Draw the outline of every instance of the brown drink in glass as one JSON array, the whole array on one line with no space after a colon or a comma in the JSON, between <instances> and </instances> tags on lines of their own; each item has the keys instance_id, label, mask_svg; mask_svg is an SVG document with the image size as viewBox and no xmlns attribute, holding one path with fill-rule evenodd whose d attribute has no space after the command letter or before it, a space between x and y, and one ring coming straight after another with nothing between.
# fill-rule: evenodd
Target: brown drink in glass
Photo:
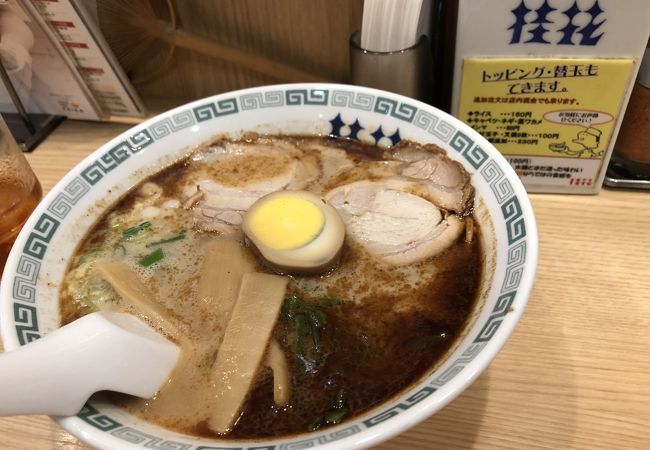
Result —
<instances>
[{"instance_id":1,"label":"brown drink in glass","mask_svg":"<svg viewBox=\"0 0 650 450\"><path fill-rule=\"evenodd\" d=\"M42 197L42 191L41 186L20 148L14 139L4 120L0 118L0 274L3 269L12 244L21 228Z\"/></svg>"}]
</instances>

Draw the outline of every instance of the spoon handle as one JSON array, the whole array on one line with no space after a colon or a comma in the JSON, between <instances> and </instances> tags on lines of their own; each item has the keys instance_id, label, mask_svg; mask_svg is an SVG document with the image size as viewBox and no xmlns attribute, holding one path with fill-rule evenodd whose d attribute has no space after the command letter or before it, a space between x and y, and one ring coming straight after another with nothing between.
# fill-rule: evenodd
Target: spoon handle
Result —
<instances>
[{"instance_id":1,"label":"spoon handle","mask_svg":"<svg viewBox=\"0 0 650 450\"><path fill-rule=\"evenodd\" d=\"M39 339L16 350L0 355L0 416L32 414L65 415L75 415L94 392L108 390L125 393L145 398L152 397L168 379L180 355L180 349L134 316L122 313L96 312L83 317Z\"/></svg>"}]
</instances>

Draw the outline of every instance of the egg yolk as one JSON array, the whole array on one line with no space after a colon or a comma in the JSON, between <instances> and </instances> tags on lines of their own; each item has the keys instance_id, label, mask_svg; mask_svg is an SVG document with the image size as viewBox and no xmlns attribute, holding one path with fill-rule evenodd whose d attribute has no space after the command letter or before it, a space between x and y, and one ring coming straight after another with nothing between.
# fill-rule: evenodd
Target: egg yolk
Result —
<instances>
[{"instance_id":1,"label":"egg yolk","mask_svg":"<svg viewBox=\"0 0 650 450\"><path fill-rule=\"evenodd\" d=\"M324 214L318 206L307 200L295 197L284 197L270 200L260 205L254 213L250 221L250 231L267 246L279 250L293 249L301 247L314 240L321 232L325 223Z\"/></svg>"}]
</instances>

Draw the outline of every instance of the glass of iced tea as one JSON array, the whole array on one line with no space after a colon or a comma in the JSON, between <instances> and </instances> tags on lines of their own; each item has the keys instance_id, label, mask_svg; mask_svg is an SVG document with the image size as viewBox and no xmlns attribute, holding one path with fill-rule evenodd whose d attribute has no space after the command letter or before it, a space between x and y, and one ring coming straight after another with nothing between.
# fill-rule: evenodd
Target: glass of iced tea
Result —
<instances>
[{"instance_id":1,"label":"glass of iced tea","mask_svg":"<svg viewBox=\"0 0 650 450\"><path fill-rule=\"evenodd\" d=\"M42 197L42 191L41 186L25 157L21 149L14 139L4 120L0 117L0 274L1 274L11 247L22 226Z\"/></svg>"}]
</instances>

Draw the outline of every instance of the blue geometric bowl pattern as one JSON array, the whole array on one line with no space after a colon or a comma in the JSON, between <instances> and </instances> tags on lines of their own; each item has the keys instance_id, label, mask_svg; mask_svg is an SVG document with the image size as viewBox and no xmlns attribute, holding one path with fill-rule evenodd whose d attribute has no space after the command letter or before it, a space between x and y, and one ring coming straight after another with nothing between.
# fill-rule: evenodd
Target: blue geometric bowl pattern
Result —
<instances>
[{"instance_id":1,"label":"blue geometric bowl pattern","mask_svg":"<svg viewBox=\"0 0 650 450\"><path fill-rule=\"evenodd\" d=\"M417 127L447 144L461 156L490 187L507 225L508 247L507 265L504 278L500 282L500 295L489 317L468 348L444 371L401 402L349 427L337 428L303 439L299 437L271 446L213 446L197 445L163 439L125 425L87 404L77 416L92 426L126 442L146 448L171 450L246 449L290 450L307 448L348 437L386 421L417 404L455 377L482 351L498 330L517 293L528 255L526 245L526 228L521 206L513 187L501 168L480 145L443 118L421 108L414 102L400 102L383 96L343 89L302 89L281 88L277 90L249 91L240 95L183 109L169 117L155 122L116 145L83 168L46 207L31 230L21 253L13 278L12 300L16 334L20 344L24 345L41 337L36 313L37 281L41 265L49 244L65 217L96 183L129 158L156 141L163 140L179 131L204 121L217 121L223 117L263 108L284 108L294 105L327 105L341 110L330 118L331 135L357 139L364 128L359 119L343 122L342 112L349 116L352 110L368 111L392 117ZM385 133L381 127L366 131L366 139L376 143L394 145L401 140L399 129Z\"/></svg>"}]
</instances>

